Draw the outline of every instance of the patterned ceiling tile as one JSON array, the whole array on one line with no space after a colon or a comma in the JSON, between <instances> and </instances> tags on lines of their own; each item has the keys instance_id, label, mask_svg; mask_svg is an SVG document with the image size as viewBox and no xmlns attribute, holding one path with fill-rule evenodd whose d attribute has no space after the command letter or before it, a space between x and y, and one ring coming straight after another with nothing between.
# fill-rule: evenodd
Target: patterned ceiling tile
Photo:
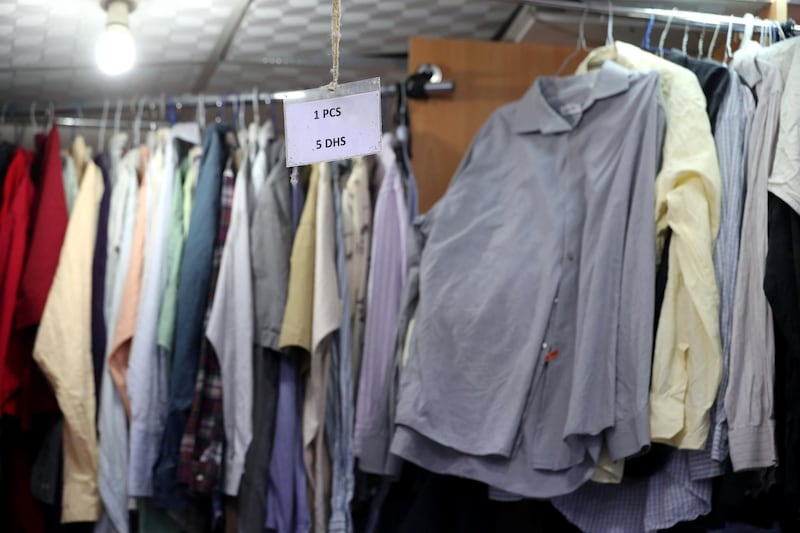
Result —
<instances>
[{"instance_id":1,"label":"patterned ceiling tile","mask_svg":"<svg viewBox=\"0 0 800 533\"><path fill-rule=\"evenodd\" d=\"M99 0L0 0L0 103L62 102L69 107L76 101L123 97L129 99L139 95L190 94L233 12L231 0L141 0L129 19L137 48L137 63L132 72L115 79L104 76L95 65L95 42L105 26L106 15L99 6ZM206 92L240 92L254 88L277 91L324 85L330 78L330 0L253 0L232 40L227 56L210 80ZM486 39L491 37L513 10L513 5L482 0L344 0L341 80L347 81L376 75L391 83L404 77L405 61L374 62L359 68L361 56L405 53L409 37L417 35Z\"/></svg>"}]
</instances>

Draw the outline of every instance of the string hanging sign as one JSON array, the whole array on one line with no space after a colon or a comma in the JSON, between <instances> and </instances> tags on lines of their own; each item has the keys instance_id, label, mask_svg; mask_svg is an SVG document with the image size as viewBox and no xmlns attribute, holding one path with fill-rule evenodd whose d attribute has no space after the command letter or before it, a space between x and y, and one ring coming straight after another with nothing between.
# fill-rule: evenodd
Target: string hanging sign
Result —
<instances>
[{"instance_id":1,"label":"string hanging sign","mask_svg":"<svg viewBox=\"0 0 800 533\"><path fill-rule=\"evenodd\" d=\"M336 160L377 153L380 149L381 137L381 108L380 81L378 77L343 84L339 84L339 47L341 36L341 0L332 0L331 42L332 54L331 83L319 88L283 93L286 146L286 163L288 167Z\"/></svg>"}]
</instances>

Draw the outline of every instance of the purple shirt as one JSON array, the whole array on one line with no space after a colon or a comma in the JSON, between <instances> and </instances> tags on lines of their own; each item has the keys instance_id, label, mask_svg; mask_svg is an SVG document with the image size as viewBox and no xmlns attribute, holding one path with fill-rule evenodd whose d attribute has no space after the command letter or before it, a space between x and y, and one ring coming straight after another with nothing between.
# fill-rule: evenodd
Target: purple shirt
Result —
<instances>
[{"instance_id":1,"label":"purple shirt","mask_svg":"<svg viewBox=\"0 0 800 533\"><path fill-rule=\"evenodd\" d=\"M406 279L406 238L408 227L408 213L402 179L390 138L383 138L380 161L385 173L376 201L372 241L372 260L369 273L367 299L367 313L363 358L359 381L353 443L355 456L359 458L359 468L366 472L382 472L384 464L374 464L364 452L376 428L383 428L382 420L387 414L381 410L387 373L393 359L396 326L400 310L402 289Z\"/></svg>"},{"instance_id":2,"label":"purple shirt","mask_svg":"<svg viewBox=\"0 0 800 533\"><path fill-rule=\"evenodd\" d=\"M301 408L303 401L303 390L295 357L281 354L280 359L279 387L274 442L269 471L269 481L267 493L267 515L265 528L282 533L305 533L311 530L310 513L306 490L306 474L303 459L303 451L301 417ZM293 178L292 191L292 219L296 231L305 201L302 187ZM292 176L296 178L295 169Z\"/></svg>"}]
</instances>

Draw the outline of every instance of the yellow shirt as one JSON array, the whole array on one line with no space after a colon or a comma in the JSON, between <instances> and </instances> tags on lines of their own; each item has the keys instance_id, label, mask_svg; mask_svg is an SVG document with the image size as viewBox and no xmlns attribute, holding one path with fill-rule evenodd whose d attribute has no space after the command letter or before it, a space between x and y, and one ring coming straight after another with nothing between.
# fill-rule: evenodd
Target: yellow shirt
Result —
<instances>
[{"instance_id":1,"label":"yellow shirt","mask_svg":"<svg viewBox=\"0 0 800 533\"><path fill-rule=\"evenodd\" d=\"M312 353L312 316L316 236L318 165L313 167L305 204L299 223L291 253L289 283L282 327L279 342L282 349L292 346L298 346Z\"/></svg>"},{"instance_id":2,"label":"yellow shirt","mask_svg":"<svg viewBox=\"0 0 800 533\"><path fill-rule=\"evenodd\" d=\"M97 486L98 464L98 446L95 421L96 400L91 345L92 266L99 205L104 189L101 173L95 164L88 160L81 184L67 228L56 273L48 296L35 343L33 356L52 386L64 418L63 433L64 464L63 469L62 522L96 521L99 517L100 505Z\"/></svg>"},{"instance_id":3,"label":"yellow shirt","mask_svg":"<svg viewBox=\"0 0 800 533\"><path fill-rule=\"evenodd\" d=\"M685 449L703 449L709 432L709 412L715 399L722 371L721 343L719 329L719 298L712 258L713 249L719 225L721 181L715 146L706 112L706 101L695 75L688 70L627 43L617 42L612 45L594 50L578 68L578 72L586 72L588 65L605 59L612 60L633 71L659 71L667 119L667 125L662 154L662 165L656 179L656 204L655 209L657 253L660 258L667 227L673 229L669 253L668 278L655 341L650 400L651 437L653 441L666 443Z\"/></svg>"}]
</instances>

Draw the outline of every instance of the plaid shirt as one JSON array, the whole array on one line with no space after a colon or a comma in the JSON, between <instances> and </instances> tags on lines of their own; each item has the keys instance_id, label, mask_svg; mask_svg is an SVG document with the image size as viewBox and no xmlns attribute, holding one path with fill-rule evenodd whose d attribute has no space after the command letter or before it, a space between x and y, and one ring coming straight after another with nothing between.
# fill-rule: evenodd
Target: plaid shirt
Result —
<instances>
[{"instance_id":1,"label":"plaid shirt","mask_svg":"<svg viewBox=\"0 0 800 533\"><path fill-rule=\"evenodd\" d=\"M221 373L218 360L213 348L204 335L201 347L193 402L188 422L181 441L178 477L180 482L187 485L193 493L211 495L219 486L223 453L224 437ZM223 248L230 223L235 177L233 172L227 167L223 175L221 190L220 218L213 254L212 272L209 289L210 296L204 322L204 332L212 304L221 262Z\"/></svg>"}]
</instances>

